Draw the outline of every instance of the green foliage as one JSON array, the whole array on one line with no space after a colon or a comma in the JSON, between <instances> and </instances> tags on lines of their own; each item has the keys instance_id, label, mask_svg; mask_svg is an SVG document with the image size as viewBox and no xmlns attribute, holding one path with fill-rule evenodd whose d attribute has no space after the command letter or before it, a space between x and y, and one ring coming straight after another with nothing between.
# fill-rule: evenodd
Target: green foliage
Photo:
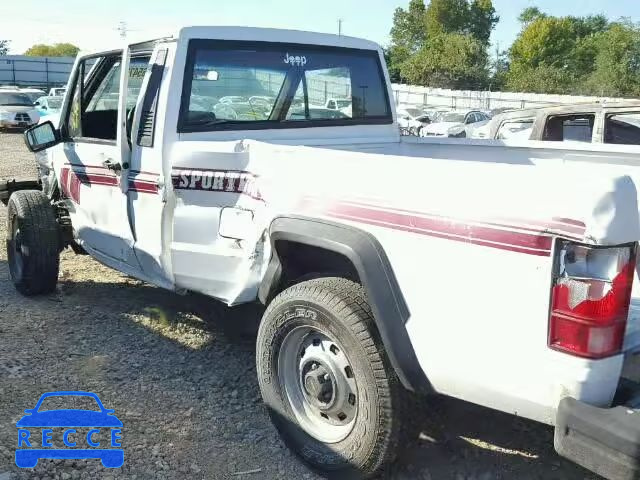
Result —
<instances>
[{"instance_id":1,"label":"green foliage","mask_svg":"<svg viewBox=\"0 0 640 480\"><path fill-rule=\"evenodd\" d=\"M595 60L595 66L584 81L584 90L596 95L609 96L640 96L640 33L637 27L629 24L613 23L608 30L597 37L594 42L596 51Z\"/></svg>"},{"instance_id":2,"label":"green foliage","mask_svg":"<svg viewBox=\"0 0 640 480\"><path fill-rule=\"evenodd\" d=\"M25 55L30 56L46 56L61 57L65 56L70 57L75 57L79 50L79 48L69 43L59 43L52 45L38 44L34 45L25 52Z\"/></svg>"},{"instance_id":3,"label":"green foliage","mask_svg":"<svg viewBox=\"0 0 640 480\"><path fill-rule=\"evenodd\" d=\"M385 52L392 80L449 88L478 88L489 83L489 64L486 52L491 32L499 20L491 0L431 0L426 8L423 0L411 0L407 9L397 8L394 14L394 22L391 31L391 45Z\"/></svg>"},{"instance_id":4,"label":"green foliage","mask_svg":"<svg viewBox=\"0 0 640 480\"><path fill-rule=\"evenodd\" d=\"M521 13L518 18L521 23L527 25L540 18L546 17L546 14L542 13L537 7L529 7L524 9Z\"/></svg>"},{"instance_id":5,"label":"green foliage","mask_svg":"<svg viewBox=\"0 0 640 480\"><path fill-rule=\"evenodd\" d=\"M640 94L640 28L629 22L610 22L602 15L582 17L554 17L546 15L535 8L528 8L519 15L524 27L509 51L509 69L505 76L505 87L509 90L548 93L618 96L634 96Z\"/></svg>"},{"instance_id":6,"label":"green foliage","mask_svg":"<svg viewBox=\"0 0 640 480\"><path fill-rule=\"evenodd\" d=\"M8 53L9 47L9 43L11 43L7 40L0 40L0 55L7 55Z\"/></svg>"},{"instance_id":7,"label":"green foliage","mask_svg":"<svg viewBox=\"0 0 640 480\"><path fill-rule=\"evenodd\" d=\"M468 89L485 88L488 79L487 60L486 51L482 42L467 34L453 33L442 33L432 38L418 53L410 57L402 66L402 76L412 84L427 85L438 88Z\"/></svg>"}]
</instances>

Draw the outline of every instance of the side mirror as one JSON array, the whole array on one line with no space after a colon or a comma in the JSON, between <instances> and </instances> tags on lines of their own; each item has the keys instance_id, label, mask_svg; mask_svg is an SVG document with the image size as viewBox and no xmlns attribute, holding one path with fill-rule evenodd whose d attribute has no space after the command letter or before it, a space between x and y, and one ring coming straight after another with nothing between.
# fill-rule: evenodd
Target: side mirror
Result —
<instances>
[{"instance_id":1,"label":"side mirror","mask_svg":"<svg viewBox=\"0 0 640 480\"><path fill-rule=\"evenodd\" d=\"M51 121L47 121L30 128L24 132L24 137L27 147L30 151L35 153L47 149L61 142L59 130L56 130Z\"/></svg>"},{"instance_id":2,"label":"side mirror","mask_svg":"<svg viewBox=\"0 0 640 480\"><path fill-rule=\"evenodd\" d=\"M40 102L38 101L37 100L34 104L34 106L40 106Z\"/></svg>"}]
</instances>

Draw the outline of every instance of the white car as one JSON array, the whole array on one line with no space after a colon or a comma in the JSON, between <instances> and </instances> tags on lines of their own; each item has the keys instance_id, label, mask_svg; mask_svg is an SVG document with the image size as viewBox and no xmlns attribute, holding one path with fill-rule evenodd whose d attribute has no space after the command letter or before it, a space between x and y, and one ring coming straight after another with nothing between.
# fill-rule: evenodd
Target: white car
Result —
<instances>
[{"instance_id":1,"label":"white car","mask_svg":"<svg viewBox=\"0 0 640 480\"><path fill-rule=\"evenodd\" d=\"M3 88L0 92L0 129L24 129L39 123L40 116L33 104L33 101L24 93L18 90L16 91Z\"/></svg>"},{"instance_id":2,"label":"white car","mask_svg":"<svg viewBox=\"0 0 640 480\"><path fill-rule=\"evenodd\" d=\"M406 107L397 110L398 126L407 133L413 135L418 135L423 127L431 123L431 119L429 115L419 108Z\"/></svg>"},{"instance_id":3,"label":"white car","mask_svg":"<svg viewBox=\"0 0 640 480\"><path fill-rule=\"evenodd\" d=\"M423 128L420 132L420 136L456 137L461 138L467 137L467 127L476 123L481 122L488 121L489 117L484 112L474 110L463 112L449 112L441 114L436 118L435 122Z\"/></svg>"},{"instance_id":4,"label":"white car","mask_svg":"<svg viewBox=\"0 0 640 480\"><path fill-rule=\"evenodd\" d=\"M53 87L55 88L51 88L49 92L49 96L64 96L66 92L66 87Z\"/></svg>"},{"instance_id":5,"label":"white car","mask_svg":"<svg viewBox=\"0 0 640 480\"><path fill-rule=\"evenodd\" d=\"M34 104L37 100L37 99L41 97L46 95L46 94L43 90L34 88L21 88L19 91L22 93L26 94L32 101Z\"/></svg>"},{"instance_id":6,"label":"white car","mask_svg":"<svg viewBox=\"0 0 640 480\"><path fill-rule=\"evenodd\" d=\"M561 454L607 477L637 478L640 473L640 412L636 411L640 384L625 381L640 343L636 258L640 233L637 189L639 148L564 144L515 146L400 136L382 48L370 40L298 31L236 27L187 27L174 36L77 57L57 129L47 121L25 132L26 143L33 152L48 150L50 182L0 182L0 199L8 203L7 263L12 283L24 296L54 292L58 281L61 251L68 246L128 275L169 290L198 292L231 305L260 301L265 307L257 336L256 357L257 378L265 407L286 444L314 467L353 478L373 477L418 437L417 402L409 402L416 393L454 397L555 426L554 446ZM217 101L229 86L202 72L233 68L236 78L271 78L277 97L271 114L224 118L202 109L202 95ZM358 117L312 116L305 79L337 65L341 83L354 79L353 104L363 106ZM246 98L265 94L263 81L246 81L238 93ZM144 77L130 75L132 63L145 64ZM79 73L98 57L94 72L87 80ZM198 84L198 99L189 94Z\"/></svg>"}]
</instances>

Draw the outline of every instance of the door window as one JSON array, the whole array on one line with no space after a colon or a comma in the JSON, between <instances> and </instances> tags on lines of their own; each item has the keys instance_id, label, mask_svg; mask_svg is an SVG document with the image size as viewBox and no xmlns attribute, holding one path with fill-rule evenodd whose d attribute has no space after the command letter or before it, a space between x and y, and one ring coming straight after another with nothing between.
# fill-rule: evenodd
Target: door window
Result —
<instances>
[{"instance_id":1,"label":"door window","mask_svg":"<svg viewBox=\"0 0 640 480\"><path fill-rule=\"evenodd\" d=\"M640 145L640 113L636 112L626 112L621 114L609 115L606 117L605 128L605 134L604 143L619 144Z\"/></svg>"},{"instance_id":2,"label":"door window","mask_svg":"<svg viewBox=\"0 0 640 480\"><path fill-rule=\"evenodd\" d=\"M68 136L75 139L80 138L100 139L115 142L117 135L117 120L120 94L121 56L120 55L96 57L84 60L79 65L78 74L73 87L72 100L69 112L67 128ZM132 58L130 62L127 96L127 112L134 108L136 103L149 60L147 56Z\"/></svg>"},{"instance_id":3,"label":"door window","mask_svg":"<svg viewBox=\"0 0 640 480\"><path fill-rule=\"evenodd\" d=\"M542 140L549 141L573 141L590 143L592 140L592 136L595 119L595 114L578 114L574 115L562 115L549 117L546 123Z\"/></svg>"}]
</instances>

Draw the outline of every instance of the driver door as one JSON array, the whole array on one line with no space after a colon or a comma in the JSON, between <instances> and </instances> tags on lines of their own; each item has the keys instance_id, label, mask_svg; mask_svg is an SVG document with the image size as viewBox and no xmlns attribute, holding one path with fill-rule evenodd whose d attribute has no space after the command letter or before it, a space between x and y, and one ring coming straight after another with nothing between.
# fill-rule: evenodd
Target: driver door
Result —
<instances>
[{"instance_id":1,"label":"driver door","mask_svg":"<svg viewBox=\"0 0 640 480\"><path fill-rule=\"evenodd\" d=\"M127 209L128 171L129 167L128 156L129 148L125 126L128 112L136 102L138 91L130 92L128 88L132 67L135 73L142 62L145 69L149 59L143 57L130 61L128 54L118 51L101 55L82 58L78 61L71 86L70 99L61 121L62 154L54 157L56 172L60 181L63 196L68 199L69 209L76 236L83 247L106 264L131 273L140 269L132 247L134 242ZM125 98L120 94L126 92Z\"/></svg>"}]
</instances>

